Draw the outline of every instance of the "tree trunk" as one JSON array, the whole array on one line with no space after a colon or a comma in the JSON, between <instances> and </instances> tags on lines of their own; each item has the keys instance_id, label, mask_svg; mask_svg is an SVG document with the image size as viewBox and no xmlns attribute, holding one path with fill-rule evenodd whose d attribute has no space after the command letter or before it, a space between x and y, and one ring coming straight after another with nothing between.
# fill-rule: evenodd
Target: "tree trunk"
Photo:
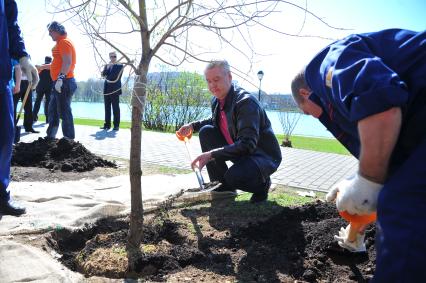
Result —
<instances>
[{"instance_id":1,"label":"tree trunk","mask_svg":"<svg viewBox=\"0 0 426 283\"><path fill-rule=\"evenodd\" d=\"M129 169L131 192L131 205L130 222L127 247L128 259L128 269L130 272L135 271L137 262L141 255L140 246L143 236L143 214L142 191L141 176L142 178L141 161L142 116L144 109L146 97L146 93L147 71L141 71L141 75L137 76L133 90L132 103L132 115L131 136L130 159L130 165ZM143 68L142 69L147 70L147 68Z\"/></svg>"}]
</instances>

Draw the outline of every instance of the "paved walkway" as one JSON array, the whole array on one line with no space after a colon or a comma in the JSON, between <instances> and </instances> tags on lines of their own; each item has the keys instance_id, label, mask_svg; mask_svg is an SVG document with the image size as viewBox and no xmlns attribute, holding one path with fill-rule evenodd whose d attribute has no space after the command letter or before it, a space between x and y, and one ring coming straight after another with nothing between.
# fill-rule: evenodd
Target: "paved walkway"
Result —
<instances>
[{"instance_id":1,"label":"paved walkway","mask_svg":"<svg viewBox=\"0 0 426 283\"><path fill-rule=\"evenodd\" d=\"M327 191L331 186L342 178L352 175L356 172L358 163L356 159L350 156L281 147L283 160L278 170L271 176L273 183L285 185L297 188L307 189L317 191ZM143 131L142 136L142 160L148 162L171 167L186 169L190 169L190 164L184 144L176 139L174 134ZM120 129L120 131L108 131L102 130L97 127L75 125L76 136L75 140L81 143L92 152L97 154L126 159L129 159L130 153L130 129ZM47 125L38 123L33 127L41 133L37 134L28 134L22 131L21 136L21 142L30 142L40 137L46 136ZM197 156L201 151L198 139L195 135L191 140L190 149L193 156ZM203 172L205 180L208 180L205 168ZM59 130L57 137L61 138L63 133Z\"/></svg>"}]
</instances>

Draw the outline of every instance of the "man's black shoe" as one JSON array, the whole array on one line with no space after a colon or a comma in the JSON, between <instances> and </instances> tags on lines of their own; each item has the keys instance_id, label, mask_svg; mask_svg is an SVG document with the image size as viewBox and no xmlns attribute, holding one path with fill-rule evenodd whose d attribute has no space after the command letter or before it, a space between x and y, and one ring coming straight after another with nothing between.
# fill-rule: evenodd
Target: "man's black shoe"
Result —
<instances>
[{"instance_id":1,"label":"man's black shoe","mask_svg":"<svg viewBox=\"0 0 426 283\"><path fill-rule=\"evenodd\" d=\"M24 131L31 133L38 133L40 132L33 129L27 129Z\"/></svg>"},{"instance_id":2,"label":"man's black shoe","mask_svg":"<svg viewBox=\"0 0 426 283\"><path fill-rule=\"evenodd\" d=\"M260 193L253 193L252 197L250 199L250 203L259 203L266 202L268 197L268 192L262 192Z\"/></svg>"},{"instance_id":3,"label":"man's black shoe","mask_svg":"<svg viewBox=\"0 0 426 283\"><path fill-rule=\"evenodd\" d=\"M226 198L233 197L237 196L237 193L235 189L231 189L225 185L220 183L218 183L219 185L218 187L211 191L212 198Z\"/></svg>"},{"instance_id":4,"label":"man's black shoe","mask_svg":"<svg viewBox=\"0 0 426 283\"><path fill-rule=\"evenodd\" d=\"M107 130L108 130L111 128L107 126L102 126L104 127L100 127L100 129Z\"/></svg>"},{"instance_id":5,"label":"man's black shoe","mask_svg":"<svg viewBox=\"0 0 426 283\"><path fill-rule=\"evenodd\" d=\"M115 127L114 126L113 131L119 131L119 127Z\"/></svg>"},{"instance_id":6,"label":"man's black shoe","mask_svg":"<svg viewBox=\"0 0 426 283\"><path fill-rule=\"evenodd\" d=\"M7 201L0 201L0 214L2 215L6 215L19 216L26 213L26 209L23 207L21 207L15 203L11 200Z\"/></svg>"},{"instance_id":7,"label":"man's black shoe","mask_svg":"<svg viewBox=\"0 0 426 283\"><path fill-rule=\"evenodd\" d=\"M250 198L250 202L253 203L260 203L265 202L267 201L269 188L271 187L271 181L269 177L268 179L265 183L264 187L262 191L257 193L253 193L252 197Z\"/></svg>"}]
</instances>

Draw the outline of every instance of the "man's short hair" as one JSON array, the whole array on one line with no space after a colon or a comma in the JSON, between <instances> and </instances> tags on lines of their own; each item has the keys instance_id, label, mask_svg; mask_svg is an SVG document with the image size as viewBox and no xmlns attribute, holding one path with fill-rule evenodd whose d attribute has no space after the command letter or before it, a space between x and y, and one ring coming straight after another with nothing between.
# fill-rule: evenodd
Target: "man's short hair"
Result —
<instances>
[{"instance_id":1,"label":"man's short hair","mask_svg":"<svg viewBox=\"0 0 426 283\"><path fill-rule=\"evenodd\" d=\"M293 97L297 103L300 103L302 101L302 97L300 96L299 91L302 88L309 89L305 79L305 66L294 78L291 83L291 89Z\"/></svg>"},{"instance_id":2,"label":"man's short hair","mask_svg":"<svg viewBox=\"0 0 426 283\"><path fill-rule=\"evenodd\" d=\"M229 73L230 71L230 67L229 63L225 60L213 60L209 62L205 69L205 71L212 69L216 67L218 67L222 68L225 72L225 73Z\"/></svg>"},{"instance_id":3,"label":"man's short hair","mask_svg":"<svg viewBox=\"0 0 426 283\"><path fill-rule=\"evenodd\" d=\"M49 56L45 56L45 64L50 64L52 61L52 57Z\"/></svg>"},{"instance_id":4,"label":"man's short hair","mask_svg":"<svg viewBox=\"0 0 426 283\"><path fill-rule=\"evenodd\" d=\"M67 33L65 27L63 25L56 21L54 21L47 25L47 27L49 31L53 31L57 32L62 35L68 34Z\"/></svg>"}]
</instances>

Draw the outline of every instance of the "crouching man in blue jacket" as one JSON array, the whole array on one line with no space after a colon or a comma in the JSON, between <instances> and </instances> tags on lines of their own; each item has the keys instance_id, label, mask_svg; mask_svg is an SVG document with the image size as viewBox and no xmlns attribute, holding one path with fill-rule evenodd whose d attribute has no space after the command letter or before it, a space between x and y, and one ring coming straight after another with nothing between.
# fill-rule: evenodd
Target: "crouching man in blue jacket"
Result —
<instances>
[{"instance_id":1,"label":"crouching man in blue jacket","mask_svg":"<svg viewBox=\"0 0 426 283\"><path fill-rule=\"evenodd\" d=\"M318 118L327 128L359 161L359 169L357 174L351 178L337 184L333 189L339 191L336 201L337 210L362 215L377 211L377 265L373 282L423 282L426 277L426 224L426 53L426 32L419 32L397 29L390 29L377 32L351 35L328 46L315 56L303 71L296 76L292 83L292 94L299 107L306 113ZM346 242L345 235L340 235L339 241Z\"/></svg>"}]
</instances>

